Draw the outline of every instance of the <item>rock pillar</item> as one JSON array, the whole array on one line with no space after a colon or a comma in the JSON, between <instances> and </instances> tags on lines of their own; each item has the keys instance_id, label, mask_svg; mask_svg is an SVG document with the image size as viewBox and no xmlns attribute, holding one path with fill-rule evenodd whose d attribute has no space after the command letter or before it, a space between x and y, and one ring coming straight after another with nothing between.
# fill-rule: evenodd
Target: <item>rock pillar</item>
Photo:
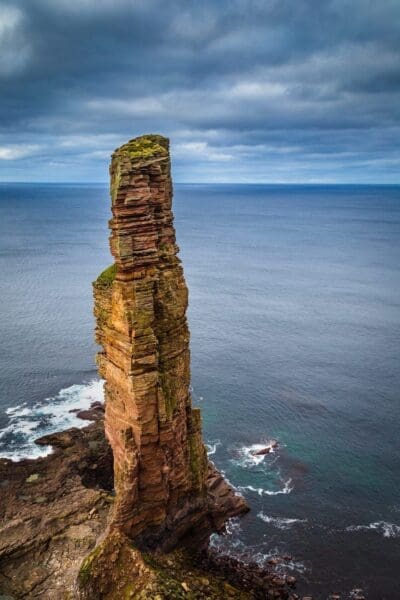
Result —
<instances>
[{"instance_id":1,"label":"rock pillar","mask_svg":"<svg viewBox=\"0 0 400 600\"><path fill-rule=\"evenodd\" d=\"M148 135L130 141L114 152L110 168L112 209L110 248L115 261L114 265L101 274L94 284L96 326L96 340L103 347L98 356L99 373L105 380L106 413L105 430L113 450L116 499L112 522L132 539L145 532L157 538L168 529L190 525L189 514L204 512L207 501L206 484L208 465L205 449L202 441L200 411L192 407L190 393L189 333L186 316L188 293L176 244L171 207L172 190L168 139L157 135Z\"/></svg>"}]
</instances>

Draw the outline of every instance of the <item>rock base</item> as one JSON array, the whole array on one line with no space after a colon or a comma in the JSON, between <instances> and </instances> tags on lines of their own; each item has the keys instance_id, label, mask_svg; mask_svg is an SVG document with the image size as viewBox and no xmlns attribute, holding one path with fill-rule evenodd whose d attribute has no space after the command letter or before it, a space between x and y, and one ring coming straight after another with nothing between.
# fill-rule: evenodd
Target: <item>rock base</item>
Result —
<instances>
[{"instance_id":1,"label":"rock base","mask_svg":"<svg viewBox=\"0 0 400 600\"><path fill-rule=\"evenodd\" d=\"M52 446L55 452L44 458L14 462L0 458L0 594L15 598L65 599L73 590L77 573L84 558L93 548L106 526L109 512L114 500L112 493L113 483L112 452L104 436L103 420L99 419L84 429L73 429L41 438L37 443ZM92 416L99 417L99 410L94 410Z\"/></svg>"},{"instance_id":2,"label":"rock base","mask_svg":"<svg viewBox=\"0 0 400 600\"><path fill-rule=\"evenodd\" d=\"M83 429L73 429L41 438L37 443L54 447L53 453L44 458L14 462L0 458L0 594L10 599L24 599L63 600L77 598L88 600L126 599L159 600L175 599L266 598L265 582L280 595L270 596L276 598L289 598L287 583L274 584L272 571L262 577L238 561L209 552L206 547L210 532L222 531L226 520L248 510L243 498L237 495L211 463L208 468L207 487L208 512L182 514L181 526L186 532L182 539L179 528L174 534L172 522L165 530L164 543L150 535L134 542L117 530L109 531L110 511L114 503L112 453L104 435L103 410L97 405L83 416L95 421ZM170 550L179 539L179 547Z\"/></svg>"}]
</instances>

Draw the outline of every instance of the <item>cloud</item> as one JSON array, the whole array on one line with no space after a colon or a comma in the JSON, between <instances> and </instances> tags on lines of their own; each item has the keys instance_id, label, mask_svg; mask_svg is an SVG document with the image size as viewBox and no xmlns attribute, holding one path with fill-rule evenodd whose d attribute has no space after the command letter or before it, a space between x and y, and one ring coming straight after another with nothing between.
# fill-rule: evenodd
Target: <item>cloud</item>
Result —
<instances>
[{"instance_id":1,"label":"cloud","mask_svg":"<svg viewBox=\"0 0 400 600\"><path fill-rule=\"evenodd\" d=\"M193 156L195 160L199 160L222 162L233 160L234 156L230 153L226 151L222 151L221 149L213 150L207 142L203 141L191 141L193 142L179 143L174 146L174 154L177 158L182 157Z\"/></svg>"},{"instance_id":2,"label":"cloud","mask_svg":"<svg viewBox=\"0 0 400 600\"><path fill-rule=\"evenodd\" d=\"M233 0L227 1L141 0L16 0L0 10L0 146L4 151L0 178L39 178L107 180L107 157L117 145L140 133L158 131L171 137L176 177L186 181L399 181L396 148L398 144L400 112L400 4L395 0L373 3L362 0ZM31 151L28 165L22 148L41 148Z\"/></svg>"},{"instance_id":3,"label":"cloud","mask_svg":"<svg viewBox=\"0 0 400 600\"><path fill-rule=\"evenodd\" d=\"M32 155L39 147L36 145L32 145L22 146L15 145L13 146L0 146L0 160L14 160L24 158Z\"/></svg>"},{"instance_id":4,"label":"cloud","mask_svg":"<svg viewBox=\"0 0 400 600\"><path fill-rule=\"evenodd\" d=\"M24 68L28 62L30 51L29 45L24 38L22 30L23 20L23 13L18 8L11 5L4 5L0 7L0 78L18 72Z\"/></svg>"}]
</instances>

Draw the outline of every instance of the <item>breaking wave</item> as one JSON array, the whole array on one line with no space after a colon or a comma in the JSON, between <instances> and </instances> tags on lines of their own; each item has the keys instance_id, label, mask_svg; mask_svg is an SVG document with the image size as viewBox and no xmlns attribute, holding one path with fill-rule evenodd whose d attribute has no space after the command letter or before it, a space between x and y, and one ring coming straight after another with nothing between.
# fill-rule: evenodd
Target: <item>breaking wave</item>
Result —
<instances>
[{"instance_id":1,"label":"breaking wave","mask_svg":"<svg viewBox=\"0 0 400 600\"><path fill-rule=\"evenodd\" d=\"M275 527L279 529L285 530L290 528L294 525L300 523L306 523L308 519L302 519L279 517L274 517L267 515L262 512L258 512L257 516L266 523L270 524Z\"/></svg>"},{"instance_id":2,"label":"breaking wave","mask_svg":"<svg viewBox=\"0 0 400 600\"><path fill-rule=\"evenodd\" d=\"M270 456L276 453L276 448L271 440L261 444L259 443L248 446L245 446L240 449L238 458L232 459L233 463L244 468L252 468L261 464L265 461L265 458ZM258 454L256 453L266 448L269 448L269 452L262 454Z\"/></svg>"},{"instance_id":3,"label":"breaking wave","mask_svg":"<svg viewBox=\"0 0 400 600\"><path fill-rule=\"evenodd\" d=\"M214 441L210 441L205 444L207 451L207 455L210 456L215 454L217 450L218 447L222 445L221 441L220 440L216 440Z\"/></svg>"},{"instance_id":4,"label":"breaking wave","mask_svg":"<svg viewBox=\"0 0 400 600\"><path fill-rule=\"evenodd\" d=\"M276 440L270 440L265 442L253 444L249 446L244 446L236 450L236 456L230 459L231 463L240 468L246 470L249 474L256 476L257 481L252 484L237 486L237 489L242 492L251 492L257 494L261 497L266 496L286 495L291 493L294 487L291 478L282 476L280 468L275 464L281 459L278 450L280 446ZM260 475L264 481L260 481Z\"/></svg>"},{"instance_id":5,"label":"breaking wave","mask_svg":"<svg viewBox=\"0 0 400 600\"><path fill-rule=\"evenodd\" d=\"M210 536L210 547L218 549L218 551L226 555L239 558L244 562L256 562L259 564L263 564L270 555L262 552L261 547L263 545L255 546L247 546L242 539L242 530L239 518L235 517L226 522L225 531L222 535L215 533Z\"/></svg>"},{"instance_id":6,"label":"breaking wave","mask_svg":"<svg viewBox=\"0 0 400 600\"><path fill-rule=\"evenodd\" d=\"M253 563L255 562L262 566L270 559L276 560L275 567L276 572L295 571L302 574L308 570L303 562L295 560L292 556L288 555L280 549L276 547L267 549L265 543L248 546L243 541L240 519L236 517L229 520L226 526L226 532L221 535L216 533L211 536L210 541L210 546L216 549L223 554L238 558L244 562Z\"/></svg>"},{"instance_id":7,"label":"breaking wave","mask_svg":"<svg viewBox=\"0 0 400 600\"><path fill-rule=\"evenodd\" d=\"M292 479L289 478L287 481L283 482L283 488L276 490L271 490L265 489L261 487L257 488L253 486L249 485L245 486L238 486L239 491L248 491L256 493L260 496L266 495L269 496L273 496L283 494L290 494L295 486L292 485Z\"/></svg>"},{"instance_id":8,"label":"breaking wave","mask_svg":"<svg viewBox=\"0 0 400 600\"><path fill-rule=\"evenodd\" d=\"M81 428L87 426L87 421L77 417L76 412L90 408L91 404L96 401L104 402L103 381L96 379L86 383L73 385L60 391L56 396L48 398L29 407L24 404L6 409L6 413L9 419L9 423L0 433L0 458L5 458L17 461L27 458L36 458L46 456L52 452L52 446L38 446L34 441L43 436L73 427Z\"/></svg>"},{"instance_id":9,"label":"breaking wave","mask_svg":"<svg viewBox=\"0 0 400 600\"><path fill-rule=\"evenodd\" d=\"M400 527L399 525L383 521L379 521L364 525L352 525L346 528L346 531L350 532L361 531L365 531L372 530L377 532L381 534L385 538L395 538L400 537Z\"/></svg>"}]
</instances>

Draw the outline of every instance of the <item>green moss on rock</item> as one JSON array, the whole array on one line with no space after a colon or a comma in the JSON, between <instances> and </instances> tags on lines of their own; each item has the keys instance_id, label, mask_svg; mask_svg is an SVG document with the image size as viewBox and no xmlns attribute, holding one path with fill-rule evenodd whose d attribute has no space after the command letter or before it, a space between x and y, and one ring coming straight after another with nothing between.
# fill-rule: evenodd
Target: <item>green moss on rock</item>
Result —
<instances>
[{"instance_id":1,"label":"green moss on rock","mask_svg":"<svg viewBox=\"0 0 400 600\"><path fill-rule=\"evenodd\" d=\"M165 402L165 407L167 419L171 419L175 410L177 403L175 391L171 385L172 379L170 375L162 370L162 365L161 365L159 374L161 386Z\"/></svg>"},{"instance_id":2,"label":"green moss on rock","mask_svg":"<svg viewBox=\"0 0 400 600\"><path fill-rule=\"evenodd\" d=\"M92 570L92 566L94 562L100 555L102 551L102 545L100 545L95 547L93 551L85 558L80 568L78 575L78 580L81 585L85 585L89 580L91 576Z\"/></svg>"},{"instance_id":3,"label":"green moss on rock","mask_svg":"<svg viewBox=\"0 0 400 600\"><path fill-rule=\"evenodd\" d=\"M112 264L112 265L105 269L98 277L95 282L95 285L106 287L111 286L115 278L117 272L117 268L116 264Z\"/></svg>"},{"instance_id":4,"label":"green moss on rock","mask_svg":"<svg viewBox=\"0 0 400 600\"><path fill-rule=\"evenodd\" d=\"M149 134L131 140L120 148L123 153L127 153L131 159L146 159L161 156L168 156L168 140L162 136L153 134Z\"/></svg>"}]
</instances>

